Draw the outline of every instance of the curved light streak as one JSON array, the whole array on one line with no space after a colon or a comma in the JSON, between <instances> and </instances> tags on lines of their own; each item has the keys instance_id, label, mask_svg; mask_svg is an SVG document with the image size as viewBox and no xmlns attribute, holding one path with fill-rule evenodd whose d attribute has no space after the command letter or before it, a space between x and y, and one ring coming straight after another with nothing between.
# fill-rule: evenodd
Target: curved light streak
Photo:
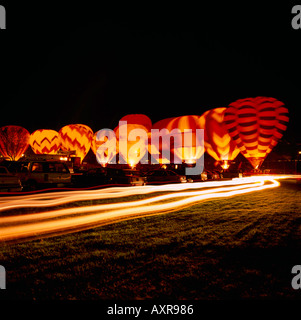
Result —
<instances>
[{"instance_id":1,"label":"curved light streak","mask_svg":"<svg viewBox=\"0 0 301 320\"><path fill-rule=\"evenodd\" d=\"M77 231L106 224L137 217L161 214L171 211L178 210L202 201L238 195L280 186L278 179L286 178L289 176L257 176L246 178L212 182L188 184L187 185L179 184L159 186L153 186L121 188L110 188L99 190L91 190L66 192L64 193L60 192L45 194L25 195L15 199L9 198L1 199L0 208L2 210L25 207L47 207L64 203L69 203L82 200L91 200L121 198L119 202L51 210L44 212L11 216L3 216L0 220L0 241L20 240L29 238L54 235L64 233ZM122 197L139 194L149 194L148 198L132 201L123 202ZM152 193L165 191L166 194L154 196Z\"/></svg>"},{"instance_id":2,"label":"curved light streak","mask_svg":"<svg viewBox=\"0 0 301 320\"><path fill-rule=\"evenodd\" d=\"M98 190L87 190L65 191L49 193L24 195L13 197L4 197L0 198L0 211L5 211L5 210L30 207L46 207L60 205L70 203L76 201L96 200L118 198L134 195L140 195L158 192L169 192L190 189L200 189L241 184L252 183L254 179L248 178L244 178L244 179L221 181L199 182L201 183L185 184L151 185L142 187L131 187L127 188L123 187L115 187Z\"/></svg>"},{"instance_id":3,"label":"curved light streak","mask_svg":"<svg viewBox=\"0 0 301 320\"><path fill-rule=\"evenodd\" d=\"M94 212L99 210L104 211L117 209L126 206L132 208L138 206L146 205L152 203L169 200L174 198L178 198L185 197L190 198L194 196L206 195L219 192L227 191L228 192L251 187L247 185L240 186L228 187L223 187L215 188L213 192L211 189L202 191L196 191L182 192L170 193L165 195L155 196L147 199L117 203L102 204L98 205L78 207L66 209L60 209L46 212L46 213L31 214L27 214L22 216L4 217L1 219L2 223L22 222L26 222L38 219L40 220L82 213L87 213ZM251 185L255 186L259 184L263 185L264 181L251 183ZM39 206L46 206L43 203Z\"/></svg>"}]
</instances>

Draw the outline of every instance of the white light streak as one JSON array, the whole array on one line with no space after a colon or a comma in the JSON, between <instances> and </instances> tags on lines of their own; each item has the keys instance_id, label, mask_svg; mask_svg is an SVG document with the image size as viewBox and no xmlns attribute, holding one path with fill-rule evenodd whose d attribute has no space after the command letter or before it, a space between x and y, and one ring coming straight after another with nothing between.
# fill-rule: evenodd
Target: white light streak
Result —
<instances>
[{"instance_id":1,"label":"white light streak","mask_svg":"<svg viewBox=\"0 0 301 320\"><path fill-rule=\"evenodd\" d=\"M202 201L234 196L280 186L278 179L293 178L297 176L252 176L254 177L240 178L231 180L181 184L175 184L156 186L132 187L121 187L92 190L83 190L22 195L14 197L6 197L0 198L0 215L0 241L22 240L77 231L123 220L144 216L155 215L181 209ZM94 204L87 206L81 206L59 209L54 209L36 213L12 215L5 215L5 211L10 209L37 208L50 208L54 206L89 200L99 200L101 199L115 199L113 203ZM123 197L128 197L134 195L145 195L145 199L124 201ZM159 192L163 192L165 194L155 195Z\"/></svg>"}]
</instances>

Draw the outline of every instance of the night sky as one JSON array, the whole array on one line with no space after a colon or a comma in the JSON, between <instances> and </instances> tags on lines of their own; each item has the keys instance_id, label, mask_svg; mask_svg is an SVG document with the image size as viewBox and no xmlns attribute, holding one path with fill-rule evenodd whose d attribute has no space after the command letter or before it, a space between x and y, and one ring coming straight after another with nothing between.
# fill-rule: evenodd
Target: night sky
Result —
<instances>
[{"instance_id":1,"label":"night sky","mask_svg":"<svg viewBox=\"0 0 301 320\"><path fill-rule=\"evenodd\" d=\"M142 7L121 7L109 8L85 2L80 5L42 4L14 4L1 1L7 12L7 30L0 30L1 88L1 108L0 125L21 125L31 132L40 128L59 130L62 126L73 123L81 123L90 126L94 132L103 128L114 128L122 116L131 113L144 113L154 122L167 117L202 113L212 108L223 107L240 98L260 96L271 96L284 102L290 112L290 123L284 138L290 141L301 142L299 123L301 104L301 29L295 31L291 25L291 4L274 4L264 8L258 4L234 6L215 4L197 7L181 6L164 8L150 3Z\"/></svg>"}]
</instances>

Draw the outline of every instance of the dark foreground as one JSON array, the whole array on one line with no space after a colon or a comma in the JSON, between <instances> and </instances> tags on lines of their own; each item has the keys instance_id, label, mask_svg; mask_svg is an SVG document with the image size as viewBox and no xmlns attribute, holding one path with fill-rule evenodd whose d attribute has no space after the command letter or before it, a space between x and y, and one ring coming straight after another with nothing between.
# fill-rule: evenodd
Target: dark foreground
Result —
<instances>
[{"instance_id":1,"label":"dark foreground","mask_svg":"<svg viewBox=\"0 0 301 320\"><path fill-rule=\"evenodd\" d=\"M212 299L301 299L301 290L294 290L291 285L293 265L301 265L301 186L291 183L281 182L282 186L278 188L225 199L204 202L179 211L159 216L137 219L82 232L19 244L1 245L0 250L0 264L5 266L7 274L7 290L1 290L1 299L69 300L73 299L90 300L113 299Z\"/></svg>"}]
</instances>

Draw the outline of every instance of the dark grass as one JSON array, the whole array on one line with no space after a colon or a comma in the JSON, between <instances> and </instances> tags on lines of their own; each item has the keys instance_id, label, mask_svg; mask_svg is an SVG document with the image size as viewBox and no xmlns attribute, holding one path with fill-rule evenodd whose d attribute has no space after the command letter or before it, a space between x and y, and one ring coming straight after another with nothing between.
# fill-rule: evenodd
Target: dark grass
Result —
<instances>
[{"instance_id":1,"label":"dark grass","mask_svg":"<svg viewBox=\"0 0 301 320\"><path fill-rule=\"evenodd\" d=\"M3 245L0 250L0 264L5 266L7 273L7 289L1 292L1 299L57 300L148 299L204 299L208 300L227 299L301 299L301 290L293 290L291 286L292 275L291 270L294 265L301 264L301 190L299 186L284 183L280 188L230 198L204 202L179 211L157 216L135 219L67 235L15 244Z\"/></svg>"}]
</instances>

